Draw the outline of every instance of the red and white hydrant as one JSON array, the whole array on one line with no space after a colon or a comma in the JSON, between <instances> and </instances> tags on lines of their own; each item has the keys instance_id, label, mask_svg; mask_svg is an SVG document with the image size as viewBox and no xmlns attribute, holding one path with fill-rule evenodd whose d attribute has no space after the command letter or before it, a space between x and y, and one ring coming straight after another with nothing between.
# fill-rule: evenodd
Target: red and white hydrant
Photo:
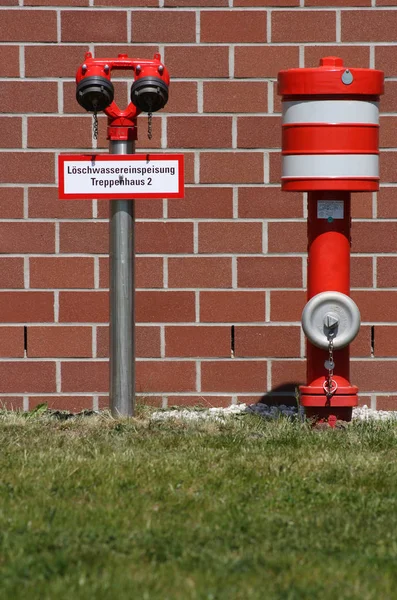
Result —
<instances>
[{"instance_id":1,"label":"red and white hydrant","mask_svg":"<svg viewBox=\"0 0 397 600\"><path fill-rule=\"evenodd\" d=\"M338 419L351 420L352 408L358 404L358 388L350 383L349 346L360 329L360 311L350 296L350 229L351 225L350 192L377 191L379 187L379 97L383 92L383 72L375 69L346 68L341 58L331 57L321 59L319 68L300 68L281 71L278 76L278 92L282 97L283 112L282 131L282 190L287 191L308 191L308 301L302 313L302 326L307 339L307 385L300 387L301 405L305 407L305 416L328 420L331 425Z\"/></svg>"}]
</instances>

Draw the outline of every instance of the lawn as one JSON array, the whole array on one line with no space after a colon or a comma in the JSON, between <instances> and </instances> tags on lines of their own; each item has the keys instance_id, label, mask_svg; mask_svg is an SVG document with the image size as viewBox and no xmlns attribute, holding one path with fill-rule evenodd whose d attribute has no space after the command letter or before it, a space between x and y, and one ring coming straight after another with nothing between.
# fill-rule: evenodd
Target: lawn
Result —
<instances>
[{"instance_id":1,"label":"lawn","mask_svg":"<svg viewBox=\"0 0 397 600\"><path fill-rule=\"evenodd\" d=\"M307 424L282 418L271 422L254 415L233 416L224 422L153 421L144 414L133 420L114 420L106 415L62 421L44 414L24 417L0 412L0 599L15 600L101 599L117 600L246 600L257 599L386 600L397 598L397 421L353 423L345 429L314 430Z\"/></svg>"}]
</instances>

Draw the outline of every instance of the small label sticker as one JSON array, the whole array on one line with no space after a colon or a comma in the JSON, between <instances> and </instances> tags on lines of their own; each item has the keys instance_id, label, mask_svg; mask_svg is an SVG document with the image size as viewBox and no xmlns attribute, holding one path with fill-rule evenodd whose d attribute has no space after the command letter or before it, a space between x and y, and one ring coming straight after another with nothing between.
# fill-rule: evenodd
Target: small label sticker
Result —
<instances>
[{"instance_id":1,"label":"small label sticker","mask_svg":"<svg viewBox=\"0 0 397 600\"><path fill-rule=\"evenodd\" d=\"M333 219L344 219L344 202L337 200L319 200L317 204L317 219L327 219L331 221L331 223Z\"/></svg>"}]
</instances>

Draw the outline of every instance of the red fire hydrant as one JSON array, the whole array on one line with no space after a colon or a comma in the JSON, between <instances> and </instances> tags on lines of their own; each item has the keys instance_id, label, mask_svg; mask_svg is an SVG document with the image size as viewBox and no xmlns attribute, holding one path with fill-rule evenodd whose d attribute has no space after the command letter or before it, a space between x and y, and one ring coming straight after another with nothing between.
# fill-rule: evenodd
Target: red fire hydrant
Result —
<instances>
[{"instance_id":1,"label":"red fire hydrant","mask_svg":"<svg viewBox=\"0 0 397 600\"><path fill-rule=\"evenodd\" d=\"M352 408L358 404L358 388L350 383L349 360L349 345L357 335L360 325L359 309L350 297L350 192L355 191L377 191L379 187L379 113L378 102L383 90L383 72L378 70L344 67L342 59L335 57L322 58L318 68L301 68L281 71L278 76L278 92L282 97L283 113L282 136L282 190L287 191L308 191L308 301L302 313L302 326L307 339L307 385L300 387L301 405L305 407L305 416L326 420L333 425L337 419L351 420Z\"/></svg>"}]
</instances>

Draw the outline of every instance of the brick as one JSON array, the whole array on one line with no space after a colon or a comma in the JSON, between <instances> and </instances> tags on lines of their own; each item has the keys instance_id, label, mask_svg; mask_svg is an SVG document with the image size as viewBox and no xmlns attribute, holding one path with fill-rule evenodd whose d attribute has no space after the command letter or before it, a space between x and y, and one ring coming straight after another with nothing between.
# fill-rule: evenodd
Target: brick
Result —
<instances>
[{"instance_id":1,"label":"brick","mask_svg":"<svg viewBox=\"0 0 397 600\"><path fill-rule=\"evenodd\" d=\"M90 148L92 144L92 133L91 128L92 116L85 117L32 117L28 118L28 140L27 144L29 148Z\"/></svg>"},{"instance_id":2,"label":"brick","mask_svg":"<svg viewBox=\"0 0 397 600\"><path fill-rule=\"evenodd\" d=\"M232 266L231 259L227 258L199 257L192 258L168 258L168 288L232 288Z\"/></svg>"},{"instance_id":3,"label":"brick","mask_svg":"<svg viewBox=\"0 0 397 600\"><path fill-rule=\"evenodd\" d=\"M66 410L73 413L79 413L85 410L93 410L93 396L71 396L67 395L51 396L45 396L29 396L29 410L34 409L38 404L46 403L51 410Z\"/></svg>"},{"instance_id":4,"label":"brick","mask_svg":"<svg viewBox=\"0 0 397 600\"><path fill-rule=\"evenodd\" d=\"M167 46L164 51L164 61L172 77L185 78L220 78L229 76L229 49L225 46L213 46L209 47L197 46Z\"/></svg>"},{"instance_id":5,"label":"brick","mask_svg":"<svg viewBox=\"0 0 397 600\"><path fill-rule=\"evenodd\" d=\"M147 7L149 6L158 7L158 0L94 0L94 5L99 7L100 6L113 6L138 7L143 6Z\"/></svg>"},{"instance_id":6,"label":"brick","mask_svg":"<svg viewBox=\"0 0 397 600\"><path fill-rule=\"evenodd\" d=\"M167 120L167 143L169 148L203 148L201 147L214 148L231 147L232 143L232 117L211 117L193 116L191 117L169 117Z\"/></svg>"},{"instance_id":7,"label":"brick","mask_svg":"<svg viewBox=\"0 0 397 600\"><path fill-rule=\"evenodd\" d=\"M108 361L83 361L75 361L71 362L61 362L61 392L108 392L109 386L109 368Z\"/></svg>"},{"instance_id":8,"label":"brick","mask_svg":"<svg viewBox=\"0 0 397 600\"><path fill-rule=\"evenodd\" d=\"M220 407L229 407L232 403L232 396L221 396L207 395L197 394L199 395L181 396L177 396L169 395L167 407L180 406L189 406L205 408Z\"/></svg>"},{"instance_id":9,"label":"brick","mask_svg":"<svg viewBox=\"0 0 397 600\"><path fill-rule=\"evenodd\" d=\"M367 193L353 193L351 196L351 214L353 219L358 218L372 218L372 203L373 205L372 197L372 193Z\"/></svg>"},{"instance_id":10,"label":"brick","mask_svg":"<svg viewBox=\"0 0 397 600\"><path fill-rule=\"evenodd\" d=\"M381 96L380 105L380 113L389 112L397 112L397 81L385 81L385 90L384 95Z\"/></svg>"},{"instance_id":11,"label":"brick","mask_svg":"<svg viewBox=\"0 0 397 600\"><path fill-rule=\"evenodd\" d=\"M281 118L277 116L270 116L268 117L238 117L237 122L237 144L239 148L281 148Z\"/></svg>"},{"instance_id":12,"label":"brick","mask_svg":"<svg viewBox=\"0 0 397 600\"><path fill-rule=\"evenodd\" d=\"M281 179L281 161L282 157L280 152L269 152L269 162L270 174L269 179L270 183L275 183L279 184Z\"/></svg>"},{"instance_id":13,"label":"brick","mask_svg":"<svg viewBox=\"0 0 397 600\"><path fill-rule=\"evenodd\" d=\"M0 257L0 288L24 288L24 263L23 258L8 258Z\"/></svg>"},{"instance_id":14,"label":"brick","mask_svg":"<svg viewBox=\"0 0 397 600\"><path fill-rule=\"evenodd\" d=\"M374 355L377 357L397 357L397 326L384 326L376 325L374 328Z\"/></svg>"},{"instance_id":15,"label":"brick","mask_svg":"<svg viewBox=\"0 0 397 600\"><path fill-rule=\"evenodd\" d=\"M229 392L233 393L240 392L264 392L267 388L267 365L266 361L242 361L231 360L227 361L210 361L201 363L201 379L203 391L220 392Z\"/></svg>"},{"instance_id":16,"label":"brick","mask_svg":"<svg viewBox=\"0 0 397 600\"><path fill-rule=\"evenodd\" d=\"M7 187L1 188L0 186L0 213L3 219L18 219L23 218L23 189L16 187Z\"/></svg>"},{"instance_id":17,"label":"brick","mask_svg":"<svg viewBox=\"0 0 397 600\"><path fill-rule=\"evenodd\" d=\"M174 222L166 223L155 223L145 222L138 225L136 235L136 250L138 253L149 254L156 253L173 254L193 252L193 225L190 223L178 223Z\"/></svg>"},{"instance_id":18,"label":"brick","mask_svg":"<svg viewBox=\"0 0 397 600\"><path fill-rule=\"evenodd\" d=\"M395 35L395 30L397 26L397 13L394 11L372 10L370 11L342 11L341 18L341 33L342 41L357 42L365 41L368 42L380 42L393 40Z\"/></svg>"},{"instance_id":19,"label":"brick","mask_svg":"<svg viewBox=\"0 0 397 600\"><path fill-rule=\"evenodd\" d=\"M0 362L0 393L14 393L35 392L48 393L56 391L55 372L55 362L24 361L10 362Z\"/></svg>"},{"instance_id":20,"label":"brick","mask_svg":"<svg viewBox=\"0 0 397 600\"><path fill-rule=\"evenodd\" d=\"M292 253L298 252L302 253L306 252L307 246L307 222L283 222L279 223L271 222L268 225L268 249L269 253Z\"/></svg>"},{"instance_id":21,"label":"brick","mask_svg":"<svg viewBox=\"0 0 397 600\"><path fill-rule=\"evenodd\" d=\"M53 321L54 317L54 294L47 292L38 292L23 291L19 292L0 292L0 321L4 323L44 322Z\"/></svg>"},{"instance_id":22,"label":"brick","mask_svg":"<svg viewBox=\"0 0 397 600\"><path fill-rule=\"evenodd\" d=\"M35 42L57 42L57 19L55 10L32 11L19 8L17 19L15 11L2 11L2 16L0 24L0 37L3 42L18 40L20 42L24 42L28 41Z\"/></svg>"},{"instance_id":23,"label":"brick","mask_svg":"<svg viewBox=\"0 0 397 600\"><path fill-rule=\"evenodd\" d=\"M85 42L89 40L92 42L127 42L127 14L123 11L105 11L107 10L96 11L91 9L86 11L62 11L61 16L61 42Z\"/></svg>"},{"instance_id":24,"label":"brick","mask_svg":"<svg viewBox=\"0 0 397 600\"><path fill-rule=\"evenodd\" d=\"M141 257L135 257L135 288L163 288L163 258ZM99 260L100 271L99 280L99 287L104 288L109 288L109 259L106 257Z\"/></svg>"},{"instance_id":25,"label":"brick","mask_svg":"<svg viewBox=\"0 0 397 600\"><path fill-rule=\"evenodd\" d=\"M260 253L262 250L262 223L252 223L236 222L232 223L216 222L199 223L198 233L199 241L199 253L237 253L241 254L250 253Z\"/></svg>"},{"instance_id":26,"label":"brick","mask_svg":"<svg viewBox=\"0 0 397 600\"><path fill-rule=\"evenodd\" d=\"M190 11L176 11L162 9L161 11L137 11L132 13L132 42L176 43L191 42L196 42L195 27L196 29L196 17L194 12Z\"/></svg>"},{"instance_id":27,"label":"brick","mask_svg":"<svg viewBox=\"0 0 397 600\"><path fill-rule=\"evenodd\" d=\"M0 253L52 253L55 249L55 228L53 223L16 222L0 222Z\"/></svg>"},{"instance_id":28,"label":"brick","mask_svg":"<svg viewBox=\"0 0 397 600\"><path fill-rule=\"evenodd\" d=\"M370 360L351 361L351 379L359 388L361 392L370 392L379 390L379 386L384 392L397 390L397 361Z\"/></svg>"},{"instance_id":29,"label":"brick","mask_svg":"<svg viewBox=\"0 0 397 600\"><path fill-rule=\"evenodd\" d=\"M87 115L87 111L79 105L76 99L76 86L75 82L69 82L65 81L63 84L63 111L66 115L68 113L74 114ZM119 105L127 105L127 101L129 97L127 93L127 83L115 80L113 82L115 93L115 100L121 104ZM99 116L99 134L101 137L104 127L106 131L106 118Z\"/></svg>"},{"instance_id":30,"label":"brick","mask_svg":"<svg viewBox=\"0 0 397 600\"><path fill-rule=\"evenodd\" d=\"M172 81L169 100L166 106L166 113L193 113L197 112L197 82L186 81L176 82Z\"/></svg>"},{"instance_id":31,"label":"brick","mask_svg":"<svg viewBox=\"0 0 397 600\"><path fill-rule=\"evenodd\" d=\"M57 97L58 95L57 84L53 82L12 81L2 81L2 94L1 98L2 104L2 111L10 113L34 113L38 112L43 113L52 113L58 111Z\"/></svg>"},{"instance_id":32,"label":"brick","mask_svg":"<svg viewBox=\"0 0 397 600\"><path fill-rule=\"evenodd\" d=\"M74 358L81 357L92 357L92 331L91 327L75 327L51 326L49 327L29 327L27 334L27 355L29 358L60 357L70 357Z\"/></svg>"},{"instance_id":33,"label":"brick","mask_svg":"<svg viewBox=\"0 0 397 600\"><path fill-rule=\"evenodd\" d=\"M221 112L234 113L267 112L267 82L261 82L223 81L210 81L203 84L204 96L204 111L210 113L216 113Z\"/></svg>"},{"instance_id":34,"label":"brick","mask_svg":"<svg viewBox=\"0 0 397 600\"><path fill-rule=\"evenodd\" d=\"M144 326L137 326L135 329L135 351L137 357L154 358L161 356L160 343L160 327ZM97 327L97 357L109 357L109 327Z\"/></svg>"},{"instance_id":35,"label":"brick","mask_svg":"<svg viewBox=\"0 0 397 600\"><path fill-rule=\"evenodd\" d=\"M371 288L373 285L373 266L371 257L357 257L355 256L351 258L351 271L350 284L352 288L365 287Z\"/></svg>"},{"instance_id":36,"label":"brick","mask_svg":"<svg viewBox=\"0 0 397 600\"><path fill-rule=\"evenodd\" d=\"M281 97L278 95L277 82L274 82L272 88L273 86L273 113L282 113L282 104ZM270 83L269 86L271 85Z\"/></svg>"},{"instance_id":37,"label":"brick","mask_svg":"<svg viewBox=\"0 0 397 600\"><path fill-rule=\"evenodd\" d=\"M377 258L377 287L382 288L397 287L397 257L383 256L382 258L381 256Z\"/></svg>"},{"instance_id":38,"label":"brick","mask_svg":"<svg viewBox=\"0 0 397 600\"><path fill-rule=\"evenodd\" d=\"M276 288L281 287L290 288L302 286L302 262L301 258L295 257L267 257L238 257L238 287L267 288Z\"/></svg>"},{"instance_id":39,"label":"brick","mask_svg":"<svg viewBox=\"0 0 397 600\"><path fill-rule=\"evenodd\" d=\"M238 190L238 219L296 218L303 218L303 199L301 193L283 193L279 187L261 187L256 188L252 187L240 187Z\"/></svg>"},{"instance_id":40,"label":"brick","mask_svg":"<svg viewBox=\"0 0 397 600\"><path fill-rule=\"evenodd\" d=\"M200 292L200 322L234 323L239 322L253 322L264 321L265 317L265 294L261 292L232 291L234 292Z\"/></svg>"},{"instance_id":41,"label":"brick","mask_svg":"<svg viewBox=\"0 0 397 600\"><path fill-rule=\"evenodd\" d=\"M380 132L379 146L382 148L393 148L396 143L394 133L396 127L397 121L397 117L386 116L380 117L380 127L379 134Z\"/></svg>"},{"instance_id":42,"label":"brick","mask_svg":"<svg viewBox=\"0 0 397 600\"><path fill-rule=\"evenodd\" d=\"M165 327L165 348L167 357L209 357L230 358L231 354L231 332L229 327L210 327L196 326Z\"/></svg>"},{"instance_id":43,"label":"brick","mask_svg":"<svg viewBox=\"0 0 397 600\"><path fill-rule=\"evenodd\" d=\"M184 200L174 199L168 199L168 218L187 219L231 219L233 216L233 192L232 188L220 187L208 187L199 186L186 188Z\"/></svg>"},{"instance_id":44,"label":"brick","mask_svg":"<svg viewBox=\"0 0 397 600\"><path fill-rule=\"evenodd\" d=\"M264 178L263 153L259 152L222 152L216 153L206 152L202 152L200 159L200 183L262 183Z\"/></svg>"},{"instance_id":45,"label":"brick","mask_svg":"<svg viewBox=\"0 0 397 600\"><path fill-rule=\"evenodd\" d=\"M307 295L305 291L294 291L284 290L282 291L272 291L270 295L270 317L271 321L290 322L300 322L302 311L306 303L306 297Z\"/></svg>"},{"instance_id":46,"label":"brick","mask_svg":"<svg viewBox=\"0 0 397 600\"><path fill-rule=\"evenodd\" d=\"M352 227L352 252L364 252L368 253L373 252L379 253L384 252L397 252L397 222L353 222Z\"/></svg>"},{"instance_id":47,"label":"brick","mask_svg":"<svg viewBox=\"0 0 397 600\"><path fill-rule=\"evenodd\" d=\"M58 198L58 188L54 187L31 187L28 191L28 214L29 218L40 218L71 219L75 218L82 219L90 219L92 216L92 203L89 201L60 201Z\"/></svg>"},{"instance_id":48,"label":"brick","mask_svg":"<svg viewBox=\"0 0 397 600\"><path fill-rule=\"evenodd\" d=\"M13 411L23 411L23 397L13 396L0 396L0 408L4 410Z\"/></svg>"},{"instance_id":49,"label":"brick","mask_svg":"<svg viewBox=\"0 0 397 600\"><path fill-rule=\"evenodd\" d=\"M59 322L63 323L68 322L73 323L108 322L109 318L109 300L107 292L98 291L82 292L59 292Z\"/></svg>"},{"instance_id":50,"label":"brick","mask_svg":"<svg viewBox=\"0 0 397 600\"><path fill-rule=\"evenodd\" d=\"M273 6L278 8L281 7L295 7L300 6L300 0L234 0L233 6L240 7L256 7Z\"/></svg>"},{"instance_id":51,"label":"brick","mask_svg":"<svg viewBox=\"0 0 397 600\"><path fill-rule=\"evenodd\" d=\"M55 179L54 158L54 154L42 152L40 153L28 152L10 152L6 153L0 153L0 183L54 183Z\"/></svg>"},{"instance_id":52,"label":"brick","mask_svg":"<svg viewBox=\"0 0 397 600\"><path fill-rule=\"evenodd\" d=\"M19 66L19 47L16 45L10 46L2 45L2 50L0 58L0 71L3 77L19 77L20 73Z\"/></svg>"},{"instance_id":53,"label":"brick","mask_svg":"<svg viewBox=\"0 0 397 600\"><path fill-rule=\"evenodd\" d=\"M185 184L190 184L195 183L195 169L196 157L194 152L184 152L184 166Z\"/></svg>"},{"instance_id":54,"label":"brick","mask_svg":"<svg viewBox=\"0 0 397 600\"><path fill-rule=\"evenodd\" d=\"M157 323L176 322L191 322L195 320L195 296L194 292L186 291L141 291L136 294L136 322L150 322Z\"/></svg>"},{"instance_id":55,"label":"brick","mask_svg":"<svg viewBox=\"0 0 397 600\"><path fill-rule=\"evenodd\" d=\"M201 7L205 6L210 7L214 7L218 6L221 7L228 6L228 0L165 0L165 7L195 7L199 6Z\"/></svg>"},{"instance_id":56,"label":"brick","mask_svg":"<svg viewBox=\"0 0 397 600\"><path fill-rule=\"evenodd\" d=\"M275 392L289 391L294 393L299 385L306 383L306 361L302 360L296 360L292 361L288 360L282 361L272 361L271 376L272 374L272 391Z\"/></svg>"},{"instance_id":57,"label":"brick","mask_svg":"<svg viewBox=\"0 0 397 600\"><path fill-rule=\"evenodd\" d=\"M24 327L0 327L0 356L10 358L24 358Z\"/></svg>"},{"instance_id":58,"label":"brick","mask_svg":"<svg viewBox=\"0 0 397 600\"><path fill-rule=\"evenodd\" d=\"M377 195L377 210L378 218L397 218L397 188L388 187L386 188L380 188L380 189Z\"/></svg>"},{"instance_id":59,"label":"brick","mask_svg":"<svg viewBox=\"0 0 397 600\"><path fill-rule=\"evenodd\" d=\"M237 326L235 329L235 340L234 344L236 357L300 357L300 327L295 327L257 326L243 327Z\"/></svg>"},{"instance_id":60,"label":"brick","mask_svg":"<svg viewBox=\"0 0 397 600\"><path fill-rule=\"evenodd\" d=\"M76 6L76 7L83 6L88 6L88 0L24 0L24 4L27 6L48 6L46 5L55 6L69 6L67 7Z\"/></svg>"},{"instance_id":61,"label":"brick","mask_svg":"<svg viewBox=\"0 0 397 600\"><path fill-rule=\"evenodd\" d=\"M43 77L74 77L78 67L84 59L84 53L89 50L88 46L68 46L62 45L48 46L25 46L25 73L26 77L37 77L41 79Z\"/></svg>"},{"instance_id":62,"label":"brick","mask_svg":"<svg viewBox=\"0 0 397 600\"><path fill-rule=\"evenodd\" d=\"M46 258L31 257L29 262L30 268L30 288L92 288L94 285L94 262L92 258L80 258L44 257Z\"/></svg>"},{"instance_id":63,"label":"brick","mask_svg":"<svg viewBox=\"0 0 397 600\"><path fill-rule=\"evenodd\" d=\"M386 75L394 73L397 67L397 47L393 46L375 46L375 68L382 70L384 70Z\"/></svg>"},{"instance_id":64,"label":"brick","mask_svg":"<svg viewBox=\"0 0 397 600\"><path fill-rule=\"evenodd\" d=\"M344 46L339 44L337 45L307 46L304 51L305 61L305 67L319 67L320 59L326 56L337 56L343 59L345 65L349 67L362 68L369 68L370 64L370 49L366 46Z\"/></svg>"},{"instance_id":65,"label":"brick","mask_svg":"<svg viewBox=\"0 0 397 600\"><path fill-rule=\"evenodd\" d=\"M357 336L350 346L350 355L353 357L371 357L371 327L367 326L361 326L359 332Z\"/></svg>"},{"instance_id":66,"label":"brick","mask_svg":"<svg viewBox=\"0 0 397 600\"><path fill-rule=\"evenodd\" d=\"M207 11L203 10L200 17L201 31L200 42L230 43L242 43L267 42L267 26L266 13L261 11L232 11L228 10L222 11Z\"/></svg>"},{"instance_id":67,"label":"brick","mask_svg":"<svg viewBox=\"0 0 397 600\"><path fill-rule=\"evenodd\" d=\"M377 0L376 2L377 6L396 6L396 0Z\"/></svg>"},{"instance_id":68,"label":"brick","mask_svg":"<svg viewBox=\"0 0 397 600\"><path fill-rule=\"evenodd\" d=\"M377 396L376 401L376 406L377 410L381 410L396 411L397 409L397 396Z\"/></svg>"},{"instance_id":69,"label":"brick","mask_svg":"<svg viewBox=\"0 0 397 600\"><path fill-rule=\"evenodd\" d=\"M336 42L336 13L333 11L306 11L297 11L293 13L293 19L290 12L286 11L278 11L272 13L272 42Z\"/></svg>"},{"instance_id":70,"label":"brick","mask_svg":"<svg viewBox=\"0 0 397 600\"><path fill-rule=\"evenodd\" d=\"M337 7L339 6L343 8L350 7L350 6L355 7L360 7L358 6L366 7L371 6L371 0L306 0L305 5L309 7L311 6L326 7Z\"/></svg>"},{"instance_id":71,"label":"brick","mask_svg":"<svg viewBox=\"0 0 397 600\"><path fill-rule=\"evenodd\" d=\"M61 253L91 253L95 254L102 253L107 253L109 248L108 235L108 231L109 227L107 223L83 223L76 222L72 223L60 223L60 249Z\"/></svg>"},{"instance_id":72,"label":"brick","mask_svg":"<svg viewBox=\"0 0 397 600\"><path fill-rule=\"evenodd\" d=\"M194 361L173 361L169 362L161 361L139 361L136 365L136 387L137 393L163 392L178 392L195 391L196 379L196 369Z\"/></svg>"},{"instance_id":73,"label":"brick","mask_svg":"<svg viewBox=\"0 0 397 600\"><path fill-rule=\"evenodd\" d=\"M135 202L135 215L136 219L150 219L163 218L163 199L153 199L149 201L146 199L137 199ZM111 203L107 200L97 200L97 213L99 219L108 219L110 215L110 209Z\"/></svg>"},{"instance_id":74,"label":"brick","mask_svg":"<svg viewBox=\"0 0 397 600\"><path fill-rule=\"evenodd\" d=\"M280 70L292 68L297 68L299 65L299 48L292 46L281 47L263 46L235 46L235 55L234 76L237 78L245 78L249 77L256 78L266 78L271 77L276 78Z\"/></svg>"},{"instance_id":75,"label":"brick","mask_svg":"<svg viewBox=\"0 0 397 600\"><path fill-rule=\"evenodd\" d=\"M18 117L0 117L0 129L2 132L2 136L0 144L2 148L20 148L22 145L22 119Z\"/></svg>"},{"instance_id":76,"label":"brick","mask_svg":"<svg viewBox=\"0 0 397 600\"><path fill-rule=\"evenodd\" d=\"M352 297L360 309L361 315L361 321L369 323L378 322L391 322L395 321L395 309L397 298L397 292L391 291L374 291L356 291L352 292Z\"/></svg>"}]
</instances>

